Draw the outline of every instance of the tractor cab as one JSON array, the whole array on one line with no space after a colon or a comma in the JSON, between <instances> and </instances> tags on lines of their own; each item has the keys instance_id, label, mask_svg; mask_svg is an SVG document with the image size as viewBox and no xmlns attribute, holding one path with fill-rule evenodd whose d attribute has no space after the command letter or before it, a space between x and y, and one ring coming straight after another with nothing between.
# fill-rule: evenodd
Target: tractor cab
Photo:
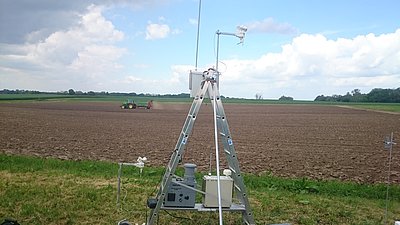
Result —
<instances>
[{"instance_id":1,"label":"tractor cab","mask_svg":"<svg viewBox=\"0 0 400 225\"><path fill-rule=\"evenodd\" d=\"M121 105L121 108L124 109L136 109L137 106L134 101L135 100L129 99Z\"/></svg>"}]
</instances>

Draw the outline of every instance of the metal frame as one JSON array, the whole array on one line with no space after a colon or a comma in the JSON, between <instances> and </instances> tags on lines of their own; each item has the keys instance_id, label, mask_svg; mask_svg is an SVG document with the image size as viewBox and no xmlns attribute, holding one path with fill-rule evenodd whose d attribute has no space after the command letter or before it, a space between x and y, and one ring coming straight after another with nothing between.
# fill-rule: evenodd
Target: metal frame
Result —
<instances>
[{"instance_id":1,"label":"metal frame","mask_svg":"<svg viewBox=\"0 0 400 225\"><path fill-rule=\"evenodd\" d=\"M177 210L178 208L163 207L163 202L168 190L168 188L171 183L177 167L184 153L187 142L190 136L195 122L201 106L204 99L207 94L210 98L213 106L216 112L215 116L217 129L220 137L220 141L222 141L225 155L228 163L228 167L232 172L231 176L234 182L234 190L241 204L235 204L230 208L223 208L224 211L241 211L244 224L251 225L255 225L254 219L247 196L246 189L239 166L239 163L231 136L229 128L216 81L216 77L212 76L205 76L200 89L194 99L173 152L162 179L159 190L156 196L156 206L151 211L147 221L147 225L153 225L158 217L160 209L163 210ZM195 208L179 208L179 210L215 211L218 209L208 209L196 204Z\"/></svg>"}]
</instances>

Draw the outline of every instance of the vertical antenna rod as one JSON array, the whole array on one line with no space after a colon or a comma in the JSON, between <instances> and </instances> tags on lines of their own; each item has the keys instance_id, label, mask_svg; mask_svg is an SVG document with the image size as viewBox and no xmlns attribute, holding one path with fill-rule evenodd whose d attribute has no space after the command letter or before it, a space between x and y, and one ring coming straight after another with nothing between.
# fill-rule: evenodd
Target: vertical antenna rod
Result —
<instances>
[{"instance_id":1,"label":"vertical antenna rod","mask_svg":"<svg viewBox=\"0 0 400 225\"><path fill-rule=\"evenodd\" d=\"M217 191L218 201L219 221L219 225L223 225L223 221L221 197L221 189L220 174L219 157L218 138L217 118L216 108L217 106L217 98L215 90L216 86L216 83L212 83L213 91L213 100L212 98L213 104L212 103L213 109L214 118L214 122L215 150L216 163L217 183Z\"/></svg>"},{"instance_id":2,"label":"vertical antenna rod","mask_svg":"<svg viewBox=\"0 0 400 225\"><path fill-rule=\"evenodd\" d=\"M199 0L198 14L197 29L197 33L196 48L195 65L195 71L197 71L198 65L198 56L199 42L200 26L201 7L201 0Z\"/></svg>"}]
</instances>

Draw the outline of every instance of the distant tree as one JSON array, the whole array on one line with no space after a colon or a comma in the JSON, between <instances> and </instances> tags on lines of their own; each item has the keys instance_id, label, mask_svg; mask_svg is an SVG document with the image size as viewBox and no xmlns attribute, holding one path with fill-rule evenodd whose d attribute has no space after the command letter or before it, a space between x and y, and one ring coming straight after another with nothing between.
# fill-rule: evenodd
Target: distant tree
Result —
<instances>
[{"instance_id":1,"label":"distant tree","mask_svg":"<svg viewBox=\"0 0 400 225\"><path fill-rule=\"evenodd\" d=\"M339 101L344 102L350 102L352 98L352 95L348 92L347 91L346 95L342 96L339 97Z\"/></svg>"},{"instance_id":2,"label":"distant tree","mask_svg":"<svg viewBox=\"0 0 400 225\"><path fill-rule=\"evenodd\" d=\"M3 94L13 94L14 91L12 90L4 89L0 92Z\"/></svg>"},{"instance_id":3,"label":"distant tree","mask_svg":"<svg viewBox=\"0 0 400 225\"><path fill-rule=\"evenodd\" d=\"M282 101L293 101L294 100L293 97L287 96L283 96L285 95L282 96L277 100Z\"/></svg>"},{"instance_id":4,"label":"distant tree","mask_svg":"<svg viewBox=\"0 0 400 225\"><path fill-rule=\"evenodd\" d=\"M316 101L328 101L329 96L320 95L318 96L313 100Z\"/></svg>"},{"instance_id":5,"label":"distant tree","mask_svg":"<svg viewBox=\"0 0 400 225\"><path fill-rule=\"evenodd\" d=\"M71 95L75 95L76 94L74 90L73 89L69 89L68 94Z\"/></svg>"},{"instance_id":6,"label":"distant tree","mask_svg":"<svg viewBox=\"0 0 400 225\"><path fill-rule=\"evenodd\" d=\"M335 94L331 96L327 96L321 95L317 96L314 101L325 101L348 102L369 102L392 103L400 103L400 88L394 89L390 89L374 88L367 94L362 94L360 90L361 89L355 89L350 92L347 92L346 95L339 95Z\"/></svg>"},{"instance_id":7,"label":"distant tree","mask_svg":"<svg viewBox=\"0 0 400 225\"><path fill-rule=\"evenodd\" d=\"M355 89L351 91L351 92L353 96L360 95L361 95L361 93L360 89Z\"/></svg>"},{"instance_id":8,"label":"distant tree","mask_svg":"<svg viewBox=\"0 0 400 225\"><path fill-rule=\"evenodd\" d=\"M399 103L400 103L400 88L398 88L394 90L393 97L394 102Z\"/></svg>"},{"instance_id":9,"label":"distant tree","mask_svg":"<svg viewBox=\"0 0 400 225\"><path fill-rule=\"evenodd\" d=\"M367 97L368 101L373 102L393 103L400 103L400 88L394 89L386 89L376 88L372 90L371 91L371 92L367 94Z\"/></svg>"},{"instance_id":10,"label":"distant tree","mask_svg":"<svg viewBox=\"0 0 400 225\"><path fill-rule=\"evenodd\" d=\"M256 92L255 97L257 100L262 100L263 98L261 93L257 93Z\"/></svg>"},{"instance_id":11,"label":"distant tree","mask_svg":"<svg viewBox=\"0 0 400 225\"><path fill-rule=\"evenodd\" d=\"M351 91L352 95L351 102L366 102L367 100L367 96L366 94L362 94L360 90L361 89L353 89L355 90Z\"/></svg>"},{"instance_id":12,"label":"distant tree","mask_svg":"<svg viewBox=\"0 0 400 225\"><path fill-rule=\"evenodd\" d=\"M375 88L371 90L369 94L368 92L368 100L371 102L388 102L387 99L386 99L389 94L388 89L376 88Z\"/></svg>"},{"instance_id":13,"label":"distant tree","mask_svg":"<svg viewBox=\"0 0 400 225\"><path fill-rule=\"evenodd\" d=\"M323 95L319 95L313 100L316 101L326 101L326 97Z\"/></svg>"}]
</instances>

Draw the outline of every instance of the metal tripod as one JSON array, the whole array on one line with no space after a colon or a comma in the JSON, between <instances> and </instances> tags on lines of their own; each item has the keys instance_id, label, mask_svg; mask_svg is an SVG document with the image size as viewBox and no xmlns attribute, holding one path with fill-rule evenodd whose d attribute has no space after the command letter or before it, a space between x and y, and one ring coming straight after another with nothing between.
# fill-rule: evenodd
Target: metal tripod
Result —
<instances>
[{"instance_id":1,"label":"metal tripod","mask_svg":"<svg viewBox=\"0 0 400 225\"><path fill-rule=\"evenodd\" d=\"M224 211L241 211L244 224L251 225L255 225L254 217L251 211L243 179L240 171L239 164L233 143L230 133L228 124L220 97L217 83L215 78L208 76L204 76L204 79L199 90L194 99L181 132L175 148L172 154L170 161L166 167L166 170L161 182L159 190L156 197L156 205L151 211L146 225L153 225L159 214L160 209L165 210L172 210L171 208L163 206L164 200L179 162L180 162L186 146L188 139L190 136L199 111L203 101L207 94L210 98L212 103L215 108L216 112L217 129L219 133L220 139L222 141L225 154L227 160L228 166L232 173L231 176L234 182L234 188L240 203L238 204L234 204L229 208L223 208ZM195 208L178 208L181 210L214 211L216 210L204 208L201 204L196 204Z\"/></svg>"}]
</instances>

